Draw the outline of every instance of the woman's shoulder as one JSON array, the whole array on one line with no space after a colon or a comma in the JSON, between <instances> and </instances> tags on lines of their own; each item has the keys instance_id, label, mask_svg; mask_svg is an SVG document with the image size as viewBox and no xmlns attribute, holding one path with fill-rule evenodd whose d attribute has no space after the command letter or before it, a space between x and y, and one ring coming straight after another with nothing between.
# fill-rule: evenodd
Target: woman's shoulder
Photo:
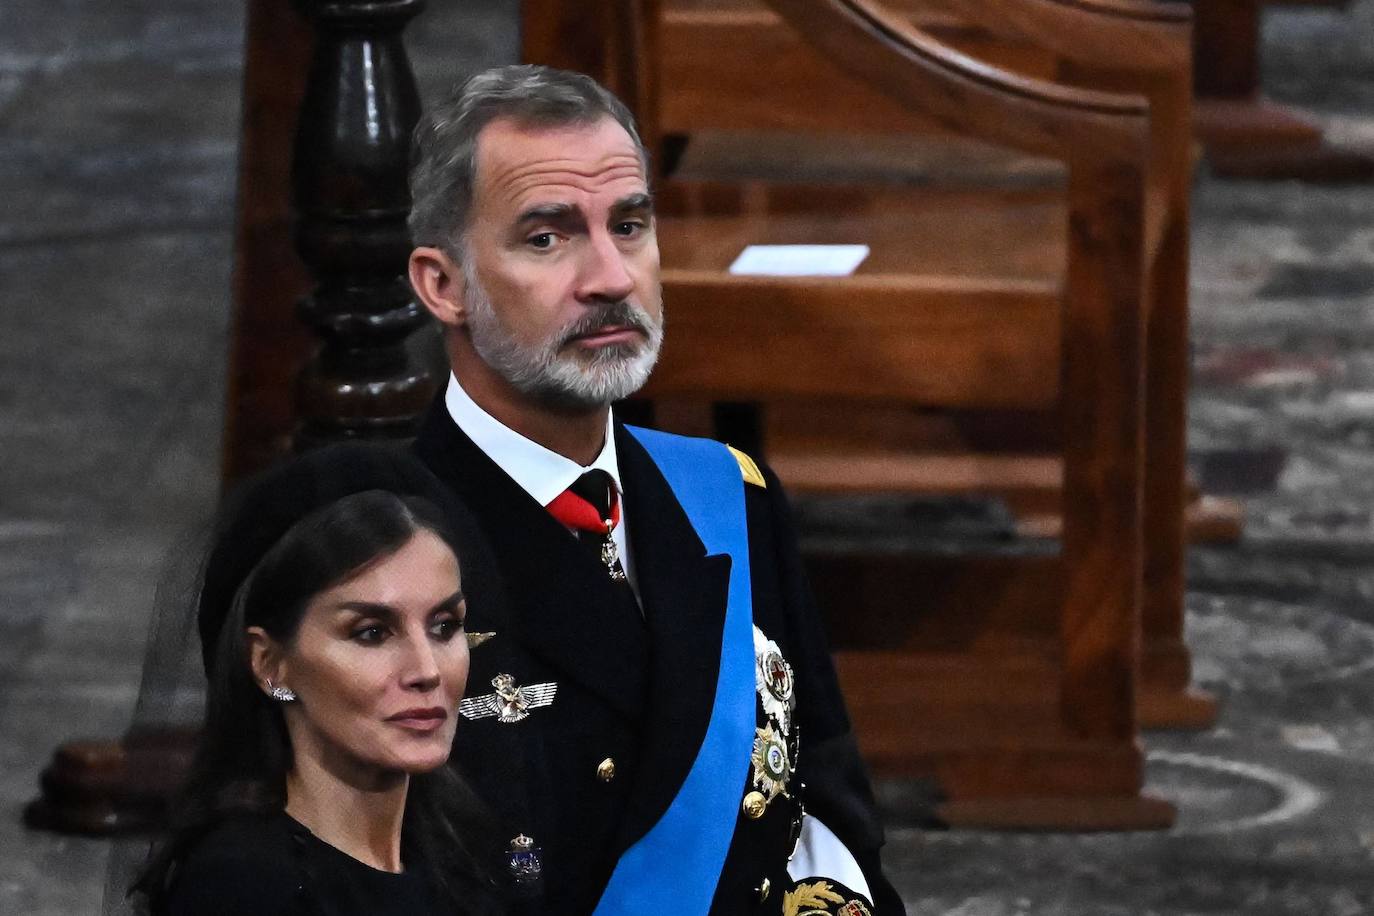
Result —
<instances>
[{"instance_id":1,"label":"woman's shoulder","mask_svg":"<svg viewBox=\"0 0 1374 916\"><path fill-rule=\"evenodd\" d=\"M173 876L167 899L166 916L248 916L287 916L295 912L301 886L300 858L289 820L283 815L233 817L222 822L194 842L182 858Z\"/></svg>"}]
</instances>

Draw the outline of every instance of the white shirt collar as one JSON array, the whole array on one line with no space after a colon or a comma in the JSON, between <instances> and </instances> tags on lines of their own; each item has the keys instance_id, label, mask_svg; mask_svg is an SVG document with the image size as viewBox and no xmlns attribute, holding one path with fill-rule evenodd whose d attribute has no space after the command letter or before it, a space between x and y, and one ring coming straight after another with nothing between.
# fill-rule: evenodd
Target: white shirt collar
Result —
<instances>
[{"instance_id":1,"label":"white shirt collar","mask_svg":"<svg viewBox=\"0 0 1374 916\"><path fill-rule=\"evenodd\" d=\"M603 448L587 468L510 429L481 408L464 390L455 376L451 374L445 397L446 407L453 420L471 440L541 505L547 505L587 471L594 468L606 471L614 481L618 492L624 493L619 476L612 421L609 413Z\"/></svg>"}]
</instances>

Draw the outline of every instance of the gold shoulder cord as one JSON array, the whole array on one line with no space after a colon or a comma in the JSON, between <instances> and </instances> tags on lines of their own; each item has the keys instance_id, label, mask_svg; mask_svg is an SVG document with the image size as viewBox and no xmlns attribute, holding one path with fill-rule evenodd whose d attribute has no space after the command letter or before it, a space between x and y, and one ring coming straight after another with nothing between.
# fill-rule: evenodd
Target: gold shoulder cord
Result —
<instances>
[{"instance_id":1,"label":"gold shoulder cord","mask_svg":"<svg viewBox=\"0 0 1374 916\"><path fill-rule=\"evenodd\" d=\"M747 454L731 446L727 446L739 465L745 482L766 489L766 481L754 460Z\"/></svg>"}]
</instances>

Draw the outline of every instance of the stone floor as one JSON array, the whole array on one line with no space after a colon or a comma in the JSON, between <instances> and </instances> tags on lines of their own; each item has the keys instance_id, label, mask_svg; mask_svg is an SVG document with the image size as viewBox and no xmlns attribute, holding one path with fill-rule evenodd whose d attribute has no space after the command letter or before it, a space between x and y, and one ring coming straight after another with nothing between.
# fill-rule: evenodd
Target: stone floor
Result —
<instances>
[{"instance_id":1,"label":"stone floor","mask_svg":"<svg viewBox=\"0 0 1374 916\"><path fill-rule=\"evenodd\" d=\"M51 747L69 736L118 734L127 723L136 693L148 608L165 559L206 518L213 504L221 407L242 21L239 5L205 0L7 0L0 31L0 533L0 913L36 916L95 913L102 889L108 844L25 831L18 818ZM1167 833L1082 835L926 832L902 823L900 784L879 787L891 804L889 866L913 913L982 916L1073 914L1355 914L1374 912L1374 385L1374 187L1228 184L1201 178L1195 199L1192 447L1197 470L1209 488L1242 493L1250 514L1241 546L1193 552L1188 628L1200 683L1223 698L1221 722L1211 733L1148 735L1151 789L1180 806L1179 824ZM1266 82L1275 96L1315 107L1342 141L1374 143L1374 0L1358 0L1347 10L1286 10L1267 13ZM410 34L425 96L457 72L514 56L514 3L433 0Z\"/></svg>"}]
</instances>

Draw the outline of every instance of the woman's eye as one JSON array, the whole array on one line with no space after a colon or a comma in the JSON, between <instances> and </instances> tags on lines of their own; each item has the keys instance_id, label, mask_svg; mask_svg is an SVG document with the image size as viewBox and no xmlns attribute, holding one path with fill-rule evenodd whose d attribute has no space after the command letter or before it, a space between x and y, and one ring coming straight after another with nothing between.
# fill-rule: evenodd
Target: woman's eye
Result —
<instances>
[{"instance_id":1,"label":"woman's eye","mask_svg":"<svg viewBox=\"0 0 1374 916\"><path fill-rule=\"evenodd\" d=\"M448 618L436 622L430 627L430 632L432 636L442 641L448 641L454 637L462 628L463 624L461 620L457 618Z\"/></svg>"},{"instance_id":2,"label":"woman's eye","mask_svg":"<svg viewBox=\"0 0 1374 916\"><path fill-rule=\"evenodd\" d=\"M382 642L386 636L384 629L379 625L374 624L360 627L355 629L351 634L351 638L355 641L367 644L374 644Z\"/></svg>"}]
</instances>

